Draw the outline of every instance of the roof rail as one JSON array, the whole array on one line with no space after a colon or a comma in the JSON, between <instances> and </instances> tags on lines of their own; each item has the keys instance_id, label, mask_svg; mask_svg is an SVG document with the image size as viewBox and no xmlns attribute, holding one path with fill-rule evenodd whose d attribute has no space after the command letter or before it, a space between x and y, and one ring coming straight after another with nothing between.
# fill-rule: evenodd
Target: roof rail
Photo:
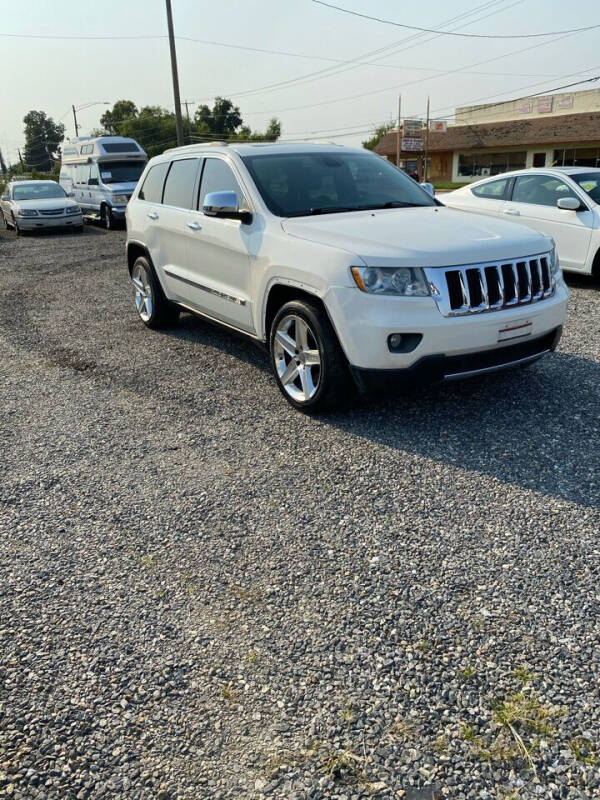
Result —
<instances>
[{"instance_id":1,"label":"roof rail","mask_svg":"<svg viewBox=\"0 0 600 800\"><path fill-rule=\"evenodd\" d=\"M201 147L212 146L227 146L232 142L222 141L211 141L207 142L203 141L199 141L192 144L174 147L165 150L164 153L179 152L183 152Z\"/></svg>"}]
</instances>

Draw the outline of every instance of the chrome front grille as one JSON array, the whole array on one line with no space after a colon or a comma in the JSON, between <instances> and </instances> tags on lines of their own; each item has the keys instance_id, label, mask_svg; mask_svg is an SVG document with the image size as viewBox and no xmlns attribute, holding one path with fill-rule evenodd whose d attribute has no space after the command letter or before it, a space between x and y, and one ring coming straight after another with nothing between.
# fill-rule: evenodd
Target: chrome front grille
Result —
<instances>
[{"instance_id":1,"label":"chrome front grille","mask_svg":"<svg viewBox=\"0 0 600 800\"><path fill-rule=\"evenodd\" d=\"M56 209L39 210L40 215L45 216L53 216L62 215L66 213L66 208L58 208Z\"/></svg>"},{"instance_id":2,"label":"chrome front grille","mask_svg":"<svg viewBox=\"0 0 600 800\"><path fill-rule=\"evenodd\" d=\"M549 255L545 254L521 260L504 261L474 265L425 270L426 274L431 286L433 296L444 316L458 316L496 311L535 303L552 296L555 290L555 282L550 265Z\"/></svg>"}]
</instances>

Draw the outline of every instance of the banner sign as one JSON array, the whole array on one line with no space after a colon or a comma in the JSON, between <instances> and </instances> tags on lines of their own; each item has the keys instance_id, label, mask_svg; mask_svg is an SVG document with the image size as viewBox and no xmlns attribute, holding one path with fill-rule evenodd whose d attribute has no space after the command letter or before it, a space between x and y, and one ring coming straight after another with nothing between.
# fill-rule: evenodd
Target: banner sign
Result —
<instances>
[{"instance_id":1,"label":"banner sign","mask_svg":"<svg viewBox=\"0 0 600 800\"><path fill-rule=\"evenodd\" d=\"M537 98L537 109L538 113L548 113L552 111L552 106L553 98L551 94L546 96L541 96Z\"/></svg>"},{"instance_id":2,"label":"banner sign","mask_svg":"<svg viewBox=\"0 0 600 800\"><path fill-rule=\"evenodd\" d=\"M413 138L417 135L421 135L423 127L423 122L420 120L415 120L405 119L403 122L403 131L405 135L409 138Z\"/></svg>"},{"instance_id":3,"label":"banner sign","mask_svg":"<svg viewBox=\"0 0 600 800\"><path fill-rule=\"evenodd\" d=\"M447 132L448 123L445 121L436 121L430 121L430 130L433 132L443 133Z\"/></svg>"},{"instance_id":4,"label":"banner sign","mask_svg":"<svg viewBox=\"0 0 600 800\"><path fill-rule=\"evenodd\" d=\"M410 137L404 137L402 140L402 144L401 149L405 152L421 152L423 149L423 139L419 137L420 138Z\"/></svg>"},{"instance_id":5,"label":"banner sign","mask_svg":"<svg viewBox=\"0 0 600 800\"><path fill-rule=\"evenodd\" d=\"M519 103L518 108L519 113L526 114L532 113L533 109L533 102L530 98Z\"/></svg>"},{"instance_id":6,"label":"banner sign","mask_svg":"<svg viewBox=\"0 0 600 800\"><path fill-rule=\"evenodd\" d=\"M564 94L566 95L559 95L557 99L557 104L559 109L572 109L574 105L574 97L571 93L570 95Z\"/></svg>"}]
</instances>

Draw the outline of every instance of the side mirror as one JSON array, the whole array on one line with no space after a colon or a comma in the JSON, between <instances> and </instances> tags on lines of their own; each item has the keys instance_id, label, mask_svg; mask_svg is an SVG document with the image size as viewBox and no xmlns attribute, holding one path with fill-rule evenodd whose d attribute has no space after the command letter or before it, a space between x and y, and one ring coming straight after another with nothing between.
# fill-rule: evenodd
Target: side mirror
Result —
<instances>
[{"instance_id":1,"label":"side mirror","mask_svg":"<svg viewBox=\"0 0 600 800\"><path fill-rule=\"evenodd\" d=\"M225 219L235 219L247 224L252 221L252 214L248 211L239 209L237 194L231 191L223 191L209 193L205 196L202 210L205 215Z\"/></svg>"},{"instance_id":2,"label":"side mirror","mask_svg":"<svg viewBox=\"0 0 600 800\"><path fill-rule=\"evenodd\" d=\"M581 209L582 205L580 201L576 198L572 197L564 197L557 200L557 207L564 210L577 211Z\"/></svg>"},{"instance_id":3,"label":"side mirror","mask_svg":"<svg viewBox=\"0 0 600 800\"><path fill-rule=\"evenodd\" d=\"M435 189L432 183L428 182L423 182L419 184L425 191L433 197L435 194Z\"/></svg>"}]
</instances>

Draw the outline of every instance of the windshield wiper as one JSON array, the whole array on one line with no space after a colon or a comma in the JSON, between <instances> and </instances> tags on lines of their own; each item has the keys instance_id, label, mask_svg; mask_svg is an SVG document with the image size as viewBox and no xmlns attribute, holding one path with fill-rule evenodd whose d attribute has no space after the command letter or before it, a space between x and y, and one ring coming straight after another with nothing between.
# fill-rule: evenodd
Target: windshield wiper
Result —
<instances>
[{"instance_id":1,"label":"windshield wiper","mask_svg":"<svg viewBox=\"0 0 600 800\"><path fill-rule=\"evenodd\" d=\"M363 210L365 209L361 206L336 206L334 207L318 207L312 208L308 211L308 215L316 215L343 212Z\"/></svg>"},{"instance_id":2,"label":"windshield wiper","mask_svg":"<svg viewBox=\"0 0 600 800\"><path fill-rule=\"evenodd\" d=\"M417 207L422 207L422 204L413 203L404 201L388 201L381 204L375 204L363 207L366 209L372 210L394 208Z\"/></svg>"}]
</instances>

